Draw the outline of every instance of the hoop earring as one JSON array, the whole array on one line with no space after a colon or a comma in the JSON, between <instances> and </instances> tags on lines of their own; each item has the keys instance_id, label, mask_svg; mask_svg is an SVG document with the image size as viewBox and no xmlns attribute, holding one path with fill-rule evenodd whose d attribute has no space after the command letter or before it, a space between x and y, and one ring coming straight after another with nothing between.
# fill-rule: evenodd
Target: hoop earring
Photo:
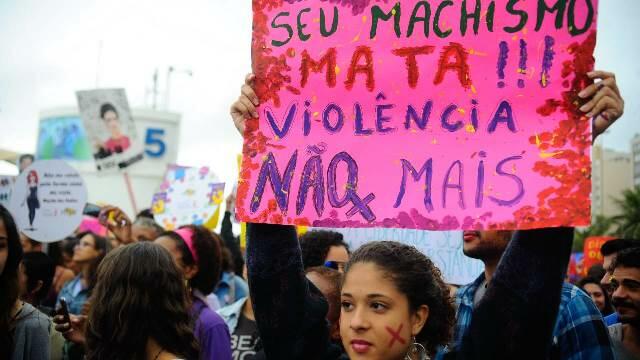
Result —
<instances>
[{"instance_id":1,"label":"hoop earring","mask_svg":"<svg viewBox=\"0 0 640 360\"><path fill-rule=\"evenodd\" d=\"M416 342L415 336L413 337L412 338L412 344L409 349L406 356L405 355L405 360L431 360L427 353L426 348L420 343Z\"/></svg>"}]
</instances>

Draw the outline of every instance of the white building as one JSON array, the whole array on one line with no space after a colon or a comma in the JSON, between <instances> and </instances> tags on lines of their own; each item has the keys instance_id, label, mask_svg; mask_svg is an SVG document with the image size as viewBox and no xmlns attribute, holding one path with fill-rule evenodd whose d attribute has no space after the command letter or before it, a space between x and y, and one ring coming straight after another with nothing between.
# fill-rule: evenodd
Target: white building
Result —
<instances>
[{"instance_id":1,"label":"white building","mask_svg":"<svg viewBox=\"0 0 640 360\"><path fill-rule=\"evenodd\" d=\"M632 158L631 154L616 151L609 149L603 149L600 144L593 147L592 166L592 216L603 215L609 217L620 214L614 199L620 199L623 190L633 187L633 173Z\"/></svg>"},{"instance_id":2,"label":"white building","mask_svg":"<svg viewBox=\"0 0 640 360\"><path fill-rule=\"evenodd\" d=\"M640 186L640 134L636 134L631 141L631 148L633 164L633 182L634 186Z\"/></svg>"},{"instance_id":3,"label":"white building","mask_svg":"<svg viewBox=\"0 0 640 360\"><path fill-rule=\"evenodd\" d=\"M74 107L46 109L41 112L36 159L56 158L65 160L80 172L87 184L90 203L116 205L132 216L138 211L150 207L153 195L158 189L168 165L176 162L179 142L180 114L144 109L132 109L132 114L136 127L138 140L144 144L145 156L143 160L127 168L127 173L99 174L92 156L92 152L81 122L78 109Z\"/></svg>"}]
</instances>

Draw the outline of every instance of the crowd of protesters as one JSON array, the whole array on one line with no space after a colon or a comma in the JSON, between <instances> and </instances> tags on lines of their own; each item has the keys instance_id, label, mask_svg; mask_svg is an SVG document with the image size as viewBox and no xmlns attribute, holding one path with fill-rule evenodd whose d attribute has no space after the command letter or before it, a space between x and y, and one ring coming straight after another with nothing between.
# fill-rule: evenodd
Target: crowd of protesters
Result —
<instances>
[{"instance_id":1,"label":"crowd of protesters","mask_svg":"<svg viewBox=\"0 0 640 360\"><path fill-rule=\"evenodd\" d=\"M166 232L147 210L132 218L116 207L104 206L96 218L86 219L99 231L80 231L62 241L45 246L20 234L10 213L0 205L0 359L237 359L496 359L640 359L640 242L632 239L612 239L601 248L604 264L589 270L589 275L574 285L565 281L574 230L568 227L517 231L464 231L463 254L484 262L484 270L475 281L452 291L433 261L413 247L390 241L374 241L352 250L339 232L314 230L299 236L294 226L247 223L247 247L243 248L232 230L231 214L236 200L230 195L219 234L202 226L188 225ZM623 112L623 102L612 73L594 72L588 75L597 81L578 95L588 100L582 110L601 114L594 119L594 137L605 131ZM255 115L259 100L253 89L255 76L249 75L230 111L235 125L242 134L246 120Z\"/></svg>"}]
</instances>

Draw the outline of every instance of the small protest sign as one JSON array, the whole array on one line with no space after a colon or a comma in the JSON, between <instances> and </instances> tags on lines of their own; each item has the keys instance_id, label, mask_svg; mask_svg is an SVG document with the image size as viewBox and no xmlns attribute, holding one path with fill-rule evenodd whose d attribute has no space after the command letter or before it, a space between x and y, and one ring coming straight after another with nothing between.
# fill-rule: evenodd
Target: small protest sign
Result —
<instances>
[{"instance_id":1,"label":"small protest sign","mask_svg":"<svg viewBox=\"0 0 640 360\"><path fill-rule=\"evenodd\" d=\"M61 240L75 231L83 220L83 210L87 201L87 190L83 180L78 172L63 161L59 160L43 160L35 162L24 171L16 180L10 202L10 210L15 219L20 231L30 238L42 242L53 242Z\"/></svg>"},{"instance_id":2,"label":"small protest sign","mask_svg":"<svg viewBox=\"0 0 640 360\"><path fill-rule=\"evenodd\" d=\"M143 146L138 140L135 126L124 89L98 89L76 92L79 109L88 138L93 147L93 155L98 171L115 171L125 169L143 158Z\"/></svg>"},{"instance_id":3,"label":"small protest sign","mask_svg":"<svg viewBox=\"0 0 640 360\"><path fill-rule=\"evenodd\" d=\"M473 229L505 229L587 225L590 221L590 170L591 122L579 109L578 92L593 82L586 74L593 69L598 1L397 1L253 0L254 17L252 51L255 88L260 99L259 118L247 120L242 170L239 184L237 214L242 221L333 227L388 227L436 230Z\"/></svg>"},{"instance_id":4,"label":"small protest sign","mask_svg":"<svg viewBox=\"0 0 640 360\"><path fill-rule=\"evenodd\" d=\"M154 195L152 202L152 210L156 221L168 230L174 230L181 226L190 224L201 225L211 229L216 227L221 205L224 199L224 190L225 184L207 167L187 167L175 165L170 165L159 192Z\"/></svg>"}]
</instances>

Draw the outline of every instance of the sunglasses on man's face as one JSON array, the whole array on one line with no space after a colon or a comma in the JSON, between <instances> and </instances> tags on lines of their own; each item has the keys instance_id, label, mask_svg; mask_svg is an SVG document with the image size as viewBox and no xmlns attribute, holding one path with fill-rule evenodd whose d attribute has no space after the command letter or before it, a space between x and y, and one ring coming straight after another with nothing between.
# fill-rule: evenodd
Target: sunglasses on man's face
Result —
<instances>
[{"instance_id":1,"label":"sunglasses on man's face","mask_svg":"<svg viewBox=\"0 0 640 360\"><path fill-rule=\"evenodd\" d=\"M345 263L344 262L334 261L326 261L324 264L324 266L338 271L344 271L345 265Z\"/></svg>"}]
</instances>

